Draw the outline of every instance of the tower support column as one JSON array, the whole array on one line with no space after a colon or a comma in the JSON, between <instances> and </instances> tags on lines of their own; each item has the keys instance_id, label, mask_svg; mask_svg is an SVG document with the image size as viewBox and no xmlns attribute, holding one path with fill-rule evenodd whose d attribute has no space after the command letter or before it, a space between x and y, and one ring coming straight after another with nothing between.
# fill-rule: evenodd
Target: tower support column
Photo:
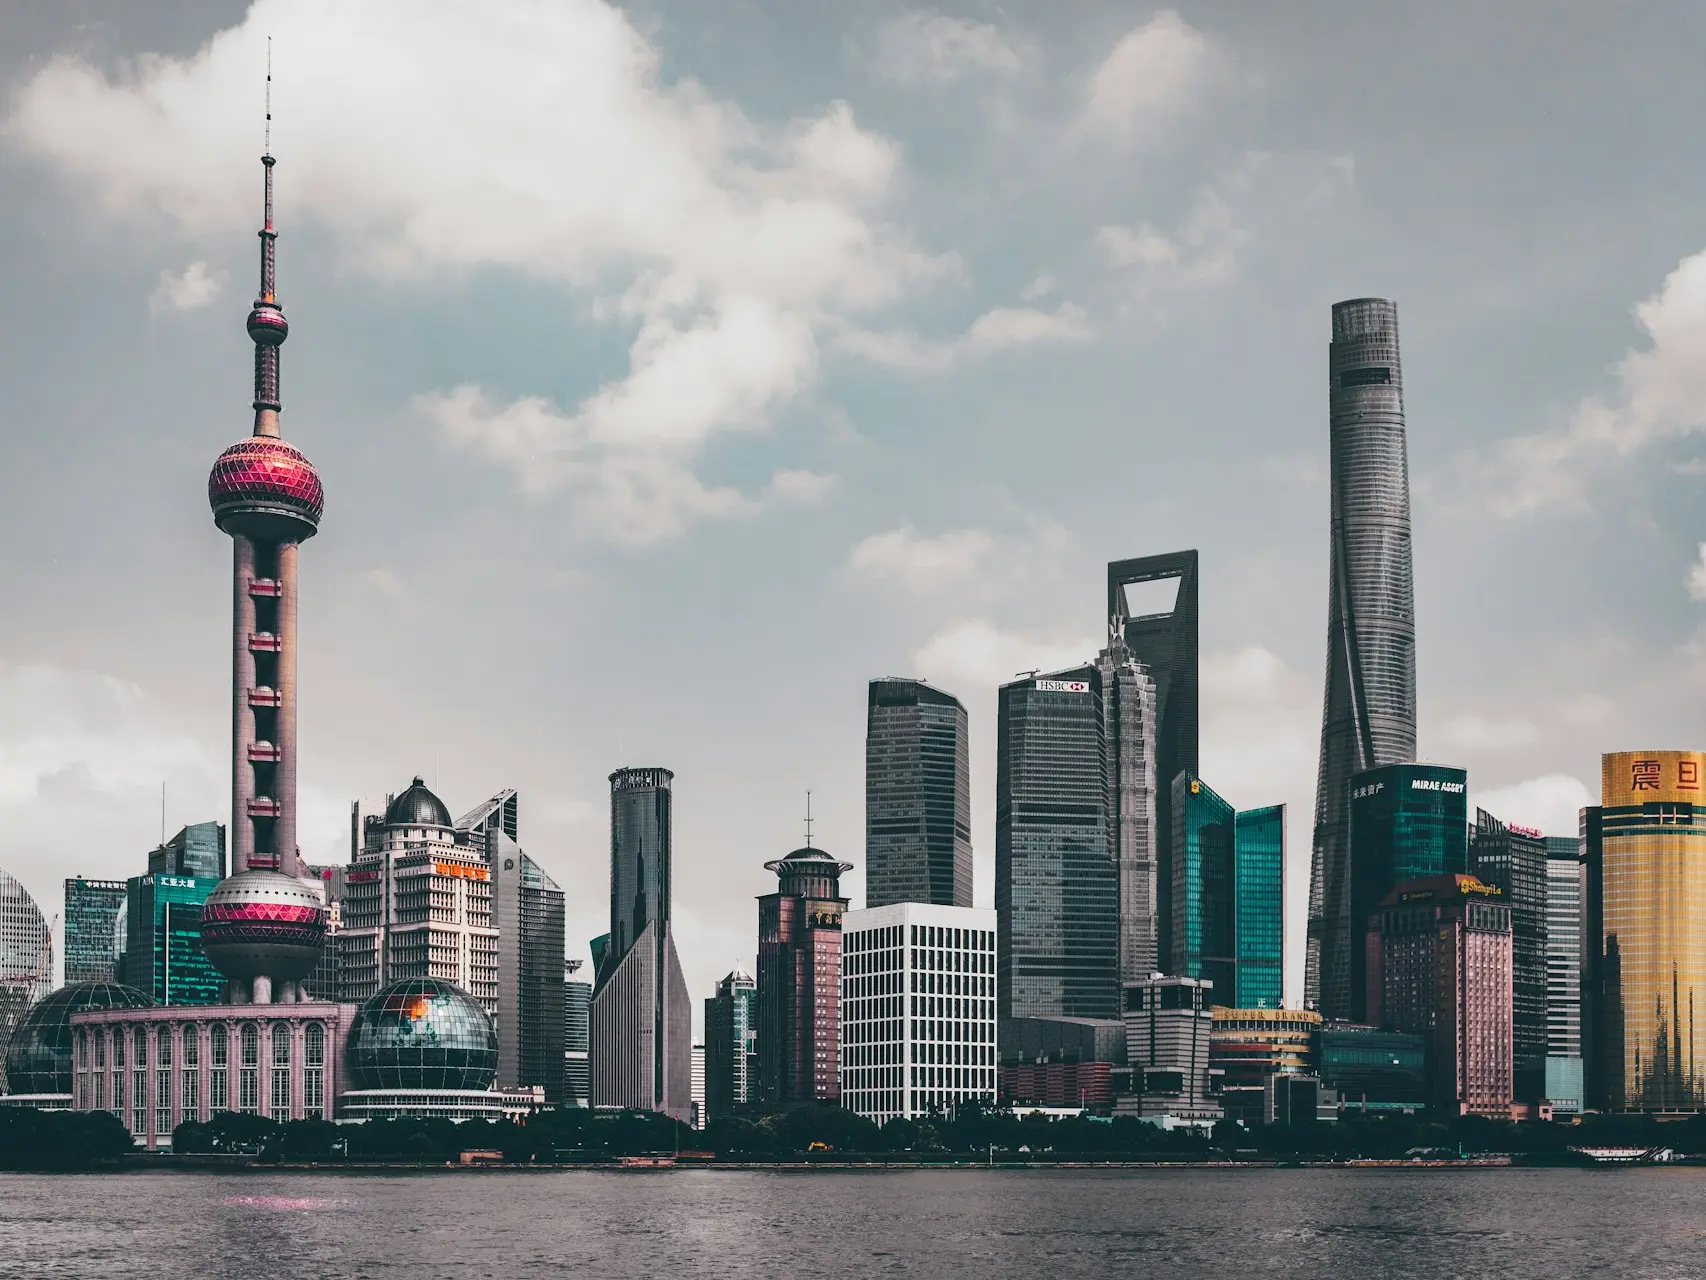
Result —
<instances>
[{"instance_id":1,"label":"tower support column","mask_svg":"<svg viewBox=\"0 0 1706 1280\"><path fill-rule=\"evenodd\" d=\"M275 831L275 848L278 870L285 875L298 876L302 873L297 840L297 684L296 673L298 610L298 543L286 542L278 547L278 574L280 590L278 614L278 748L280 753L276 773L276 794L279 810Z\"/></svg>"},{"instance_id":2,"label":"tower support column","mask_svg":"<svg viewBox=\"0 0 1706 1280\"><path fill-rule=\"evenodd\" d=\"M247 871L255 850L254 824L249 815L249 801L255 796L254 771L248 757L248 746L255 741L255 714L248 697L255 684L255 658L249 647L249 637L255 632L256 608L250 588L255 576L255 545L249 537L234 532L232 663L232 819L230 837L231 873Z\"/></svg>"}]
</instances>

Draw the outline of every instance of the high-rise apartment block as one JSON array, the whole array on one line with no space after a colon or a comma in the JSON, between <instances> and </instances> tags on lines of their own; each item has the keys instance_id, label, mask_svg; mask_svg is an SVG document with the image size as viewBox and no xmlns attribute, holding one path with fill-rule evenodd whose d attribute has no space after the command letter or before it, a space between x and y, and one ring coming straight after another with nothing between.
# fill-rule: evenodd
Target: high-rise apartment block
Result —
<instances>
[{"instance_id":1,"label":"high-rise apartment block","mask_svg":"<svg viewBox=\"0 0 1706 1280\"><path fill-rule=\"evenodd\" d=\"M1352 776L1347 810L1348 900L1360 923L1358 931L1366 931L1368 920L1394 886L1408 880L1468 872L1467 773L1452 767L1405 763L1367 770ZM1346 962L1350 985L1349 1012L1341 1017L1370 1023L1366 950L1360 945Z\"/></svg>"},{"instance_id":2,"label":"high-rise apartment block","mask_svg":"<svg viewBox=\"0 0 1706 1280\"><path fill-rule=\"evenodd\" d=\"M1175 846L1170 860L1175 880L1171 897L1174 917L1170 933L1173 950L1166 967L1171 974L1205 979L1240 1008L1278 1008L1282 1002L1284 805L1239 812L1195 776L1182 773L1174 779L1171 805Z\"/></svg>"},{"instance_id":3,"label":"high-rise apartment block","mask_svg":"<svg viewBox=\"0 0 1706 1280\"><path fill-rule=\"evenodd\" d=\"M1154 679L1126 643L1118 625L1111 628L1109 645L1097 658L1102 694L1107 777L1107 825L1118 884L1118 965L1121 982L1139 981L1161 965L1158 869L1162 859L1158 843L1157 691Z\"/></svg>"},{"instance_id":4,"label":"high-rise apartment block","mask_svg":"<svg viewBox=\"0 0 1706 1280\"><path fill-rule=\"evenodd\" d=\"M1218 1070L1212 1065L1213 984L1207 980L1158 974L1124 988L1124 1015L1131 1083L1115 1101L1115 1113L1206 1123L1222 1118Z\"/></svg>"},{"instance_id":5,"label":"high-rise apartment block","mask_svg":"<svg viewBox=\"0 0 1706 1280\"><path fill-rule=\"evenodd\" d=\"M1396 303L1384 298L1361 298L1334 304L1329 355L1330 467L1330 565L1326 679L1315 820L1305 984L1305 1002L1330 1018L1352 1017L1357 1004L1356 979L1365 912L1380 900L1360 904L1354 900L1350 813L1354 774L1416 758L1415 622L1403 385Z\"/></svg>"},{"instance_id":6,"label":"high-rise apartment block","mask_svg":"<svg viewBox=\"0 0 1706 1280\"><path fill-rule=\"evenodd\" d=\"M1199 616L1198 552L1188 550L1113 562L1108 565L1107 617L1111 633L1119 636L1154 684L1155 808L1155 876L1156 956L1170 955L1172 869L1168 864L1174 843L1171 807L1172 781L1181 771L1195 775L1199 769Z\"/></svg>"},{"instance_id":7,"label":"high-rise apartment block","mask_svg":"<svg viewBox=\"0 0 1706 1280\"><path fill-rule=\"evenodd\" d=\"M369 815L362 824L363 846L345 875L346 895L341 907L339 999L353 1003L367 999L398 979L433 978L452 982L495 1017L499 1006L498 929L494 918L492 877L483 848L472 846L457 831L445 804L417 776L403 792L388 798L383 816Z\"/></svg>"},{"instance_id":8,"label":"high-rise apartment block","mask_svg":"<svg viewBox=\"0 0 1706 1280\"><path fill-rule=\"evenodd\" d=\"M868 693L866 759L866 888L871 907L906 901L970 907L973 900L973 857L970 833L969 759L966 711L956 698L916 679L885 678L870 681Z\"/></svg>"},{"instance_id":9,"label":"high-rise apartment block","mask_svg":"<svg viewBox=\"0 0 1706 1280\"><path fill-rule=\"evenodd\" d=\"M1107 764L1101 674L1095 665L1013 680L999 689L996 806L996 907L998 915L1001 1014L1005 1017L1077 1017L1111 1019L1119 1015L1119 884L1108 831Z\"/></svg>"},{"instance_id":10,"label":"high-rise apartment block","mask_svg":"<svg viewBox=\"0 0 1706 1280\"><path fill-rule=\"evenodd\" d=\"M1556 1114L1581 1111L1586 1106L1582 1034L1582 967L1585 879L1579 837L1546 837L1546 1027L1545 1098Z\"/></svg>"},{"instance_id":11,"label":"high-rise apartment block","mask_svg":"<svg viewBox=\"0 0 1706 1280\"><path fill-rule=\"evenodd\" d=\"M730 1117L751 1102L757 1081L757 982L752 976L734 969L720 981L713 996L706 999L704 1010L705 1046L705 1103L707 1120L713 1122Z\"/></svg>"},{"instance_id":12,"label":"high-rise apartment block","mask_svg":"<svg viewBox=\"0 0 1706 1280\"><path fill-rule=\"evenodd\" d=\"M121 880L95 880L78 877L65 879L64 886L63 962L66 986L83 982L112 982L116 980L118 918L126 903L127 883Z\"/></svg>"},{"instance_id":13,"label":"high-rise apartment block","mask_svg":"<svg viewBox=\"0 0 1706 1280\"><path fill-rule=\"evenodd\" d=\"M853 866L809 845L764 865L778 876L777 892L759 897L757 971L759 1099L768 1106L785 1106L816 1101L835 1101L839 1096L840 999L842 920L849 901L840 893L839 877Z\"/></svg>"},{"instance_id":14,"label":"high-rise apartment block","mask_svg":"<svg viewBox=\"0 0 1706 1280\"><path fill-rule=\"evenodd\" d=\"M1510 911L1504 891L1469 875L1455 874L1408 881L1394 887L1368 922L1366 940L1371 1021L1393 1030L1430 1037L1430 1106L1445 1115L1476 1114L1509 1119L1513 1097L1512 937Z\"/></svg>"},{"instance_id":15,"label":"high-rise apartment block","mask_svg":"<svg viewBox=\"0 0 1706 1280\"><path fill-rule=\"evenodd\" d=\"M672 928L672 771L661 768L621 768L611 774L610 933L594 946L597 972L591 1007L591 1094L593 1106L659 1111L685 1124L691 1117L692 1012Z\"/></svg>"},{"instance_id":16,"label":"high-rise apartment block","mask_svg":"<svg viewBox=\"0 0 1706 1280\"><path fill-rule=\"evenodd\" d=\"M848 911L843 918L840 997L842 1011L841 1104L881 1124L895 1118L951 1113L969 1100L992 1106L997 1094L998 1055L996 1004L997 914L992 910L911 903Z\"/></svg>"},{"instance_id":17,"label":"high-rise apartment block","mask_svg":"<svg viewBox=\"0 0 1706 1280\"><path fill-rule=\"evenodd\" d=\"M1470 849L1472 873L1485 883L1502 888L1511 917L1512 941L1515 1088L1518 1101L1535 1104L1545 1097L1545 1060L1547 1053L1547 855L1544 836L1537 830L1506 823L1478 808Z\"/></svg>"},{"instance_id":18,"label":"high-rise apartment block","mask_svg":"<svg viewBox=\"0 0 1706 1280\"><path fill-rule=\"evenodd\" d=\"M1631 750L1602 756L1602 804L1584 811L1582 827L1587 890L1584 989L1588 1104L1605 1110L1671 1113L1706 1111L1706 923L1706 752Z\"/></svg>"}]
</instances>

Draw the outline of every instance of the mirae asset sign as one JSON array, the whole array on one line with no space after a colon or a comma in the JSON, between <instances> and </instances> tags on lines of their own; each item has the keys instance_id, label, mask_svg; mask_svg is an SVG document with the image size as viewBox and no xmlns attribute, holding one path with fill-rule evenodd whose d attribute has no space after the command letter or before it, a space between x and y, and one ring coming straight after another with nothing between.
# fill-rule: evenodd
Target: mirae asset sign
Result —
<instances>
[{"instance_id":1,"label":"mirae asset sign","mask_svg":"<svg viewBox=\"0 0 1706 1280\"><path fill-rule=\"evenodd\" d=\"M1070 693L1090 693L1090 682L1073 680L1038 679L1035 683L1035 689L1039 691Z\"/></svg>"}]
</instances>

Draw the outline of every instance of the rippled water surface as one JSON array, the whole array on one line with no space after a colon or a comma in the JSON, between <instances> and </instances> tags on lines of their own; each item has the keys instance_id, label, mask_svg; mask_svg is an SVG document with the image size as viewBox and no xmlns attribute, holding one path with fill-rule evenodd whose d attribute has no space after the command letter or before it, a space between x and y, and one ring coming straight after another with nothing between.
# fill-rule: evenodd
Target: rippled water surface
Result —
<instances>
[{"instance_id":1,"label":"rippled water surface","mask_svg":"<svg viewBox=\"0 0 1706 1280\"><path fill-rule=\"evenodd\" d=\"M1308 1276L1339 1280L1395 1276L1551 1279L1559 1276L1694 1277L1706 1275L1706 1168L1588 1171L1451 1170L963 1171L784 1173L700 1170L368 1174L156 1173L79 1176L0 1176L0 1274L61 1277L472 1277L495 1276L684 1277L953 1276L1051 1278Z\"/></svg>"}]
</instances>

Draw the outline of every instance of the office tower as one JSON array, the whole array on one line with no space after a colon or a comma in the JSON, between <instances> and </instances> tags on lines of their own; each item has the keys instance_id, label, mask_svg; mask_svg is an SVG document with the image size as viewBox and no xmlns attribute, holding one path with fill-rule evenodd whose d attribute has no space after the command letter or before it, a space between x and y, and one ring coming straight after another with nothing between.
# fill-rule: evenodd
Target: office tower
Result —
<instances>
[{"instance_id":1,"label":"office tower","mask_svg":"<svg viewBox=\"0 0 1706 1280\"><path fill-rule=\"evenodd\" d=\"M179 832L148 854L148 868L150 872L193 877L218 881L226 876L226 829L223 823L209 821L183 827Z\"/></svg>"},{"instance_id":2,"label":"office tower","mask_svg":"<svg viewBox=\"0 0 1706 1280\"><path fill-rule=\"evenodd\" d=\"M14 877L0 868L0 1064L12 1032L32 1004L47 994L52 984L52 945L47 923L32 897Z\"/></svg>"},{"instance_id":3,"label":"office tower","mask_svg":"<svg viewBox=\"0 0 1706 1280\"><path fill-rule=\"evenodd\" d=\"M1172 944L1167 970L1175 975L1207 979L1238 1008L1277 1008L1282 1004L1284 805L1239 812L1198 778L1182 773L1174 779L1171 805L1175 846L1170 862L1174 876Z\"/></svg>"},{"instance_id":4,"label":"office tower","mask_svg":"<svg viewBox=\"0 0 1706 1280\"><path fill-rule=\"evenodd\" d=\"M928 904L903 903L846 912L843 918L840 993L842 1014L841 1105L882 1125L893 1118L952 1113L968 1100L992 1107L997 1096L998 1052L995 985L997 932L995 911Z\"/></svg>"},{"instance_id":5,"label":"office tower","mask_svg":"<svg viewBox=\"0 0 1706 1280\"><path fill-rule=\"evenodd\" d=\"M498 1081L501 1088L542 1086L548 1106L562 1102L564 1069L562 963L566 942L564 891L518 846L517 792L506 788L457 820L454 828L470 849L482 851L491 876L493 924L497 931L498 1004L495 1020L499 1042Z\"/></svg>"},{"instance_id":6,"label":"office tower","mask_svg":"<svg viewBox=\"0 0 1706 1280\"><path fill-rule=\"evenodd\" d=\"M1107 766L1107 823L1118 882L1119 970L1122 982L1138 981L1160 968L1157 870L1161 855L1157 843L1158 780L1156 754L1156 688L1154 680L1126 644L1122 632L1113 627L1108 646L1097 658L1101 682Z\"/></svg>"},{"instance_id":7,"label":"office tower","mask_svg":"<svg viewBox=\"0 0 1706 1280\"><path fill-rule=\"evenodd\" d=\"M1470 848L1472 872L1482 881L1502 889L1511 918L1512 948L1515 1097L1523 1103L1539 1103L1545 1095L1545 1059L1547 1055L1547 852L1544 838L1539 831L1503 822L1487 811L1478 809Z\"/></svg>"},{"instance_id":8,"label":"office tower","mask_svg":"<svg viewBox=\"0 0 1706 1280\"><path fill-rule=\"evenodd\" d=\"M871 680L868 692L866 762L867 904L876 907L900 901L971 907L973 899L973 855L970 834L969 762L966 710L956 698L916 679L886 678Z\"/></svg>"},{"instance_id":9,"label":"office tower","mask_svg":"<svg viewBox=\"0 0 1706 1280\"><path fill-rule=\"evenodd\" d=\"M1591 995L1591 1035L1586 1024L1589 1104L1610 1111L1691 1112L1706 1110L1706 843L1706 802L1701 799L1706 752L1636 751L1602 756L1602 804L1583 812L1587 920L1584 995Z\"/></svg>"},{"instance_id":10,"label":"office tower","mask_svg":"<svg viewBox=\"0 0 1706 1280\"><path fill-rule=\"evenodd\" d=\"M302 998L301 984L317 966L325 930L325 904L302 884L297 834L297 674L299 545L315 534L325 505L321 480L307 457L280 437L280 354L289 329L275 292L275 232L273 222L273 156L262 157L265 189L260 291L246 322L255 350L252 436L226 449L214 463L207 485L215 524L232 538L232 751L231 875L207 897L201 913L201 939L206 954L229 980L232 1000L261 1004Z\"/></svg>"},{"instance_id":11,"label":"office tower","mask_svg":"<svg viewBox=\"0 0 1706 1280\"><path fill-rule=\"evenodd\" d=\"M1545 1096L1555 1113L1579 1112L1585 1104L1582 1032L1583 868L1580 839L1576 837L1546 837L1546 1063Z\"/></svg>"},{"instance_id":12,"label":"office tower","mask_svg":"<svg viewBox=\"0 0 1706 1280\"><path fill-rule=\"evenodd\" d=\"M1011 681L999 689L996 818L996 908L998 915L999 1002L1002 1017L1075 1017L1109 1019L1119 1016L1118 883L1107 826L1107 769L1100 673L1094 665Z\"/></svg>"},{"instance_id":13,"label":"office tower","mask_svg":"<svg viewBox=\"0 0 1706 1280\"><path fill-rule=\"evenodd\" d=\"M808 845L764 865L778 877L778 891L758 898L757 976L759 1099L774 1108L816 1101L836 1101L839 1096L839 988L843 914L849 901L840 894L839 877L853 866Z\"/></svg>"},{"instance_id":14,"label":"office tower","mask_svg":"<svg viewBox=\"0 0 1706 1280\"><path fill-rule=\"evenodd\" d=\"M1236 1006L1242 1009L1280 1009L1283 1001L1285 812L1284 804L1237 812L1234 825L1232 891Z\"/></svg>"},{"instance_id":15,"label":"office tower","mask_svg":"<svg viewBox=\"0 0 1706 1280\"><path fill-rule=\"evenodd\" d=\"M1333 1019L1355 1016L1357 959L1364 923L1359 913L1375 904L1354 902L1349 809L1353 775L1384 765L1413 760L1416 754L1415 628L1403 386L1396 304L1387 299L1363 298L1334 304L1329 358L1330 462L1330 544L1329 617L1324 706L1315 817L1305 985L1306 1003Z\"/></svg>"},{"instance_id":16,"label":"office tower","mask_svg":"<svg viewBox=\"0 0 1706 1280\"><path fill-rule=\"evenodd\" d=\"M116 982L117 956L114 944L119 914L126 901L127 886L125 881L83 879L67 878L64 883L65 910L63 932L63 961L66 986L83 982Z\"/></svg>"},{"instance_id":17,"label":"office tower","mask_svg":"<svg viewBox=\"0 0 1706 1280\"><path fill-rule=\"evenodd\" d=\"M1218 1099L1218 1079L1210 1063L1213 1021L1212 984L1204 979L1156 975L1124 987L1124 1016L1131 1084L1115 1101L1115 1115L1164 1116L1200 1123L1218 1121L1224 1114Z\"/></svg>"},{"instance_id":18,"label":"office tower","mask_svg":"<svg viewBox=\"0 0 1706 1280\"><path fill-rule=\"evenodd\" d=\"M127 948L124 965L125 983L151 996L160 1005L207 1005L221 1002L225 979L203 948L202 917L206 903L222 882L216 878L151 872L127 881Z\"/></svg>"},{"instance_id":19,"label":"office tower","mask_svg":"<svg viewBox=\"0 0 1706 1280\"><path fill-rule=\"evenodd\" d=\"M590 1107L589 1051L590 1047L590 1007L592 984L575 977L582 965L581 960L565 960L563 982L564 1008L564 1106Z\"/></svg>"},{"instance_id":20,"label":"office tower","mask_svg":"<svg viewBox=\"0 0 1706 1280\"><path fill-rule=\"evenodd\" d=\"M1181 771L1195 775L1199 770L1198 552L1189 550L1109 563L1107 613L1112 631L1120 636L1155 684L1156 817L1156 877L1157 957L1170 955L1172 869L1167 864L1174 846L1171 811L1171 782ZM1168 609L1160 609L1153 592L1165 593L1176 582Z\"/></svg>"},{"instance_id":21,"label":"office tower","mask_svg":"<svg viewBox=\"0 0 1706 1280\"><path fill-rule=\"evenodd\" d=\"M362 848L346 873L339 936L339 991L342 1002L366 1001L401 979L436 978L455 984L495 1019L499 1009L499 933L494 911L492 875L483 844L472 845L456 830L447 806L416 776L402 792L388 797L383 815L367 815L362 825Z\"/></svg>"},{"instance_id":22,"label":"office tower","mask_svg":"<svg viewBox=\"0 0 1706 1280\"><path fill-rule=\"evenodd\" d=\"M1229 1118L1263 1121L1272 1092L1271 1081L1275 1075L1310 1075L1314 1070L1315 1042L1323 1023L1319 1014L1313 1011L1267 1007L1228 1007L1212 1006L1209 1070L1219 1072L1220 1101Z\"/></svg>"},{"instance_id":23,"label":"office tower","mask_svg":"<svg viewBox=\"0 0 1706 1280\"><path fill-rule=\"evenodd\" d=\"M265 155L266 215L262 241L262 291L247 321L256 348L255 435L221 455L208 482L215 521L233 538L234 573L231 874L207 894L199 913L201 950L224 977L227 1003L137 1008L135 1000L70 1013L74 1068L73 1109L112 1111L148 1150L170 1146L174 1126L230 1110L280 1121L330 1118L339 1094L351 1006L307 998L303 983L317 968L328 915L320 883L305 880L296 842L296 739L297 543L314 533L323 502L320 482L305 458L278 438L278 347L286 329L273 292L272 156ZM172 908L180 893L203 893L213 878L178 873L208 866L187 861L212 851L214 842L184 839L181 849L163 847L161 869L133 881L127 910L131 956L140 947L173 961L194 933ZM181 994L167 964L163 980L173 1001Z\"/></svg>"},{"instance_id":24,"label":"office tower","mask_svg":"<svg viewBox=\"0 0 1706 1280\"><path fill-rule=\"evenodd\" d=\"M1368 918L1395 885L1406 880L1468 872L1466 771L1445 766L1394 764L1352 775L1348 808L1348 902L1358 921L1359 939L1367 928ZM1363 946L1356 946L1349 957L1350 1002L1347 1016L1368 1023L1367 964Z\"/></svg>"},{"instance_id":25,"label":"office tower","mask_svg":"<svg viewBox=\"0 0 1706 1280\"><path fill-rule=\"evenodd\" d=\"M1513 1095L1512 935L1510 910L1502 890L1469 875L1453 874L1406 881L1394 887L1367 924L1370 1022L1391 1029L1430 1037L1430 1107L1439 1115L1477 1114L1509 1119Z\"/></svg>"},{"instance_id":26,"label":"office tower","mask_svg":"<svg viewBox=\"0 0 1706 1280\"><path fill-rule=\"evenodd\" d=\"M611 774L610 932L602 947L595 941L596 982L591 1005L591 1095L593 1105L659 1111L685 1123L691 1116L691 1008L671 925L672 772L662 768L621 768Z\"/></svg>"},{"instance_id":27,"label":"office tower","mask_svg":"<svg viewBox=\"0 0 1706 1280\"><path fill-rule=\"evenodd\" d=\"M306 868L306 881L317 886L327 913L326 932L320 958L313 973L304 982L304 990L310 1000L338 1001L341 984L341 934L343 923L343 903L346 896L348 865L324 866L310 864Z\"/></svg>"},{"instance_id":28,"label":"office tower","mask_svg":"<svg viewBox=\"0 0 1706 1280\"><path fill-rule=\"evenodd\" d=\"M705 1044L691 1045L690 1070L690 1127L696 1130L704 1130L706 1123L706 1104L705 1093L706 1081Z\"/></svg>"},{"instance_id":29,"label":"office tower","mask_svg":"<svg viewBox=\"0 0 1706 1280\"><path fill-rule=\"evenodd\" d=\"M719 982L715 995L705 1000L705 1098L707 1119L712 1122L727 1119L750 1102L757 1077L757 1036L756 979L736 968Z\"/></svg>"}]
</instances>

